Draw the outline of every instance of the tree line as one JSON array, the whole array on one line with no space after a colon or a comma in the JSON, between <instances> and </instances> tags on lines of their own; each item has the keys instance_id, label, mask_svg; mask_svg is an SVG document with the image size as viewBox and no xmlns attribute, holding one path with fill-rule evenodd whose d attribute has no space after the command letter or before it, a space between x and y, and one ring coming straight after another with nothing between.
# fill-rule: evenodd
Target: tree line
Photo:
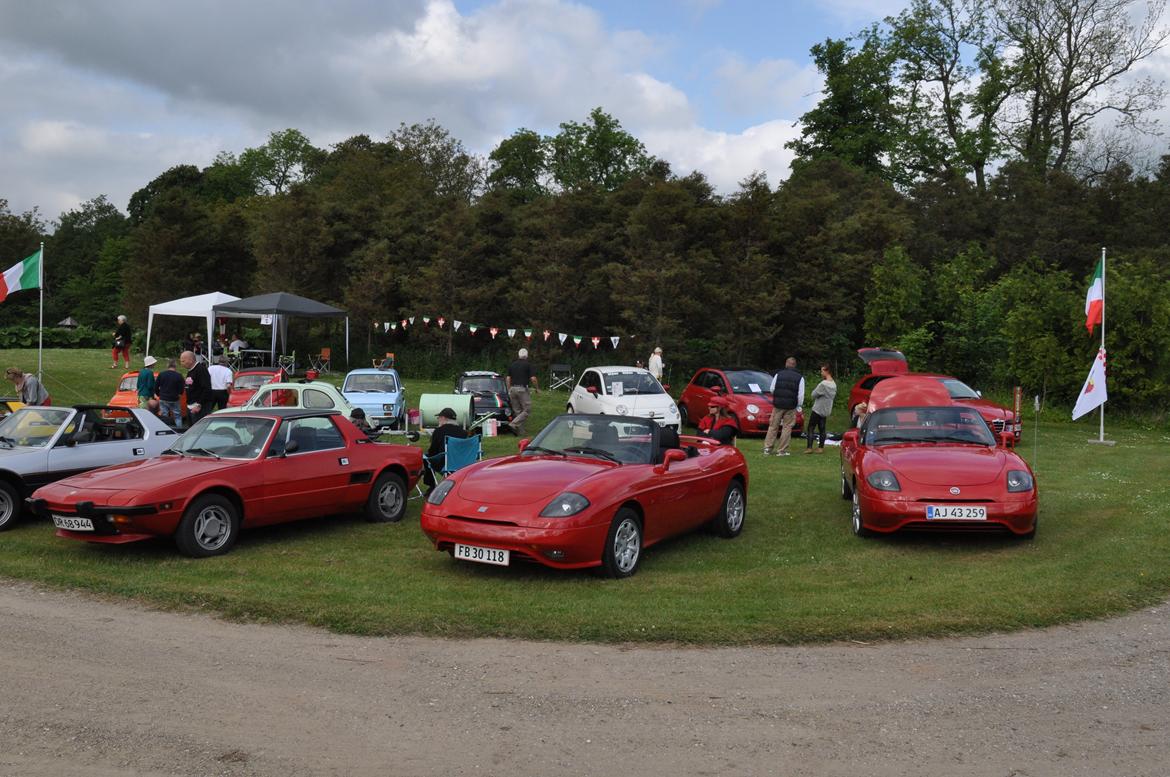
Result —
<instances>
[{"instance_id":1,"label":"tree line","mask_svg":"<svg viewBox=\"0 0 1170 777\"><path fill-rule=\"evenodd\" d=\"M1104 74L1123 72L1162 39L1150 26L1126 27L1116 14L1128 1L1015 0L1010 4L954 0L916 0L906 12L847 39L814 45L812 57L827 78L823 98L802 120L792 174L776 185L757 173L720 195L700 172L678 175L601 108L547 136L520 128L481 160L435 121L401 126L379 140L360 134L321 150L294 128L272 133L265 145L219 156L210 166L181 165L163 172L132 196L125 215L102 196L60 215L51 229L38 212L12 213L0 199L0 254L16 262L46 241L46 321L72 315L84 324L106 326L118 310L142 328L149 304L217 289L241 296L281 290L319 299L350 311L359 347L412 353L443 370L468 365L495 347L500 361L516 345L430 326L386 333L380 323L421 314L500 325L623 337L619 354L583 347L577 359L632 361L663 345L678 382L703 363L776 366L793 354L808 368L824 360L846 372L861 367L853 351L868 344L900 348L916 369L952 373L983 388L1016 386L1072 405L1098 344L1083 328L1083 296L1103 246L1108 246L1107 313L1111 398L1117 406L1162 413L1170 403L1170 155L1148 169L1093 132L1087 113L1121 105L1114 127L1137 126L1161 97L1157 83L1122 88ZM1076 68L1050 52L1061 21L1096 26L1095 47ZM35 322L35 294L0 305L0 325ZM563 348L534 340L534 359L563 361ZM1024 35L1049 36L1034 52L1022 45ZM1072 18L1059 12L1089 8L1096 16ZM304 331L327 345L330 334Z\"/></svg>"}]
</instances>

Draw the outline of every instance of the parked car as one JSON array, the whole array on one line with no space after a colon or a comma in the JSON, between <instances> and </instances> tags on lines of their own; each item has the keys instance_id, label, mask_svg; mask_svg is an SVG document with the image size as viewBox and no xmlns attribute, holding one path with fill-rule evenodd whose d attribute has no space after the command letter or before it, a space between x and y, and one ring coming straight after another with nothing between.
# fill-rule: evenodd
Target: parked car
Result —
<instances>
[{"instance_id":1,"label":"parked car","mask_svg":"<svg viewBox=\"0 0 1170 777\"><path fill-rule=\"evenodd\" d=\"M16 398L12 397L0 397L0 417L5 416L25 406L23 402Z\"/></svg>"},{"instance_id":2,"label":"parked car","mask_svg":"<svg viewBox=\"0 0 1170 777\"><path fill-rule=\"evenodd\" d=\"M321 410L338 410L348 417L354 409L337 388L323 380L309 382L295 382L271 383L262 385L249 400L242 405L218 410L216 414L241 412L270 408L299 408Z\"/></svg>"},{"instance_id":3,"label":"parked car","mask_svg":"<svg viewBox=\"0 0 1170 777\"><path fill-rule=\"evenodd\" d=\"M477 419L486 416L505 422L510 421L513 416L507 388L504 378L498 373L491 371L465 371L458 376L454 388L454 394L472 394L472 415Z\"/></svg>"},{"instance_id":4,"label":"parked car","mask_svg":"<svg viewBox=\"0 0 1170 777\"><path fill-rule=\"evenodd\" d=\"M362 510L370 522L399 522L405 513L407 495L422 472L422 450L412 446L375 443L337 412L308 409L270 408L239 413L212 414L198 422L158 458L81 474L37 490L30 501L35 512L52 519L60 537L97 543L119 544L157 537L172 537L181 553L196 558L228 553L242 528Z\"/></svg>"},{"instance_id":5,"label":"parked car","mask_svg":"<svg viewBox=\"0 0 1170 777\"><path fill-rule=\"evenodd\" d=\"M566 407L567 412L626 416L648 418L673 429L677 432L680 428L679 410L674 401L650 372L642 368L619 366L604 366L585 369L577 384L571 392Z\"/></svg>"},{"instance_id":6,"label":"parked car","mask_svg":"<svg viewBox=\"0 0 1170 777\"><path fill-rule=\"evenodd\" d=\"M435 488L425 502L420 525L437 550L450 552L455 559L505 566L522 559L558 569L599 568L610 577L627 577L637 571L644 549L670 537L709 524L723 537L734 538L742 531L746 514L748 474L744 456L733 446L722 446L701 438L680 438L674 430L635 416L565 414L556 418L531 441L521 439L519 455L483 461L455 472Z\"/></svg>"},{"instance_id":7,"label":"parked car","mask_svg":"<svg viewBox=\"0 0 1170 777\"><path fill-rule=\"evenodd\" d=\"M404 428L406 419L406 390L397 371L391 368L364 368L352 370L346 375L341 391L346 400L353 406L361 408L365 412L368 423L373 427Z\"/></svg>"},{"instance_id":8,"label":"parked car","mask_svg":"<svg viewBox=\"0 0 1170 777\"><path fill-rule=\"evenodd\" d=\"M0 420L0 530L11 528L21 516L25 498L38 487L75 474L104 466L158 456L176 437L176 432L151 413L137 408L119 408L107 406L79 405L74 407L23 407Z\"/></svg>"},{"instance_id":9,"label":"parked car","mask_svg":"<svg viewBox=\"0 0 1170 777\"><path fill-rule=\"evenodd\" d=\"M111 407L134 408L139 406L137 387L138 371L132 371L123 373L117 389L107 404ZM185 390L180 397L181 416L185 419L189 416Z\"/></svg>"},{"instance_id":10,"label":"parked car","mask_svg":"<svg viewBox=\"0 0 1170 777\"><path fill-rule=\"evenodd\" d=\"M979 409L952 399L946 387L932 376L899 376L881 382L870 394L869 411L860 429L847 430L841 444L841 495L852 502L851 530L859 536L907 530L998 530L1031 539L1036 532L1038 501L1035 478L1028 464L1009 447L1015 440L1010 430L994 434Z\"/></svg>"},{"instance_id":11,"label":"parked car","mask_svg":"<svg viewBox=\"0 0 1170 777\"><path fill-rule=\"evenodd\" d=\"M766 434L773 408L772 399L769 389L773 375L757 369L745 367L717 367L699 369L683 391L678 404L683 424L695 423L708 413L708 401L716 395L725 397L728 401L728 409L735 420L739 436ZM793 433L799 435L803 429L803 413L798 411ZM805 392L808 401L811 388Z\"/></svg>"},{"instance_id":12,"label":"parked car","mask_svg":"<svg viewBox=\"0 0 1170 777\"><path fill-rule=\"evenodd\" d=\"M280 367L248 367L235 372L228 400L228 407L239 407L245 405L262 385L282 382L287 379L287 373Z\"/></svg>"},{"instance_id":13,"label":"parked car","mask_svg":"<svg viewBox=\"0 0 1170 777\"><path fill-rule=\"evenodd\" d=\"M850 390L848 407L852 410L860 402L867 401L873 388L884 380L896 376L912 375L933 378L944 385L953 399L978 410L995 432L1011 431L1017 441L1021 438L1022 419L1016 416L1014 410L982 398L982 394L953 376L930 373L910 372L905 356L900 351L874 348L862 348L856 352L869 367L870 372L859 379Z\"/></svg>"}]
</instances>

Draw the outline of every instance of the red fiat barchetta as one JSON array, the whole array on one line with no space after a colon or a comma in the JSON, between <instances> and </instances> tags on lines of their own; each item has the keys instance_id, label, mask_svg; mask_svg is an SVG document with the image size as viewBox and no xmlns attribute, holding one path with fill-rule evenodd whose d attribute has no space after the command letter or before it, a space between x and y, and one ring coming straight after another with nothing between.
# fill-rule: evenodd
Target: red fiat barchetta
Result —
<instances>
[{"instance_id":1,"label":"red fiat barchetta","mask_svg":"<svg viewBox=\"0 0 1170 777\"><path fill-rule=\"evenodd\" d=\"M846 431L841 446L841 497L852 500L852 531L859 536L909 529L920 530L997 530L1028 538L1035 536L1037 522L1038 497L1034 476L1027 462L1010 448L1014 441L1013 431L994 433L978 409L953 400L944 385L932 377L892 377L874 386L869 402L869 411L860 428Z\"/></svg>"},{"instance_id":2,"label":"red fiat barchetta","mask_svg":"<svg viewBox=\"0 0 1170 777\"><path fill-rule=\"evenodd\" d=\"M745 521L748 474L744 458L734 446L719 445L701 438L684 437L648 419L625 416L568 414L557 417L530 442L522 439L520 454L476 463L449 476L429 495L423 508L421 527L438 550L450 552L456 559L499 565L525 560L560 569L598 567L610 577L628 577L638 569L643 549L674 535L708 524L725 539L739 536Z\"/></svg>"}]
</instances>

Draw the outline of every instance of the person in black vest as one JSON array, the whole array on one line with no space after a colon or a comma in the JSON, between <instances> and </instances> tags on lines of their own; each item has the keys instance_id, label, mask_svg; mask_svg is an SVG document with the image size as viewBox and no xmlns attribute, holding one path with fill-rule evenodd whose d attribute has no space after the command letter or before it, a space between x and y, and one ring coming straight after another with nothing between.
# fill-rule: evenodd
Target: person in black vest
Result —
<instances>
[{"instance_id":1,"label":"person in black vest","mask_svg":"<svg viewBox=\"0 0 1170 777\"><path fill-rule=\"evenodd\" d=\"M439 422L431 437L431 442L427 452L426 457L430 465L424 469L423 480L428 487L426 492L427 496L436 486L434 471L441 470L445 462L445 456L446 438L451 437L463 439L467 437L467 432L456 423L457 415L452 408L443 408L437 415Z\"/></svg>"},{"instance_id":2,"label":"person in black vest","mask_svg":"<svg viewBox=\"0 0 1170 777\"><path fill-rule=\"evenodd\" d=\"M214 403L214 396L211 386L210 374L206 362L196 360L195 354L191 351L184 351L180 357L180 362L187 371L186 381L185 379L190 423L193 424L212 411Z\"/></svg>"},{"instance_id":3,"label":"person in black vest","mask_svg":"<svg viewBox=\"0 0 1170 777\"><path fill-rule=\"evenodd\" d=\"M534 370L528 359L528 350L522 347L518 352L518 358L509 366L506 379L513 416L508 424L519 438L525 436L524 423L531 411L531 397L529 389L530 383L534 391L539 391L538 380Z\"/></svg>"},{"instance_id":4,"label":"person in black vest","mask_svg":"<svg viewBox=\"0 0 1170 777\"><path fill-rule=\"evenodd\" d=\"M773 398L773 408L766 437L765 436L763 455L773 454L783 456L789 455L789 445L798 410L802 408L805 388L804 379L800 372L796 370L796 357L788 357L785 362L785 366L775 374L770 388ZM778 445L777 443L777 431L780 431Z\"/></svg>"}]
</instances>

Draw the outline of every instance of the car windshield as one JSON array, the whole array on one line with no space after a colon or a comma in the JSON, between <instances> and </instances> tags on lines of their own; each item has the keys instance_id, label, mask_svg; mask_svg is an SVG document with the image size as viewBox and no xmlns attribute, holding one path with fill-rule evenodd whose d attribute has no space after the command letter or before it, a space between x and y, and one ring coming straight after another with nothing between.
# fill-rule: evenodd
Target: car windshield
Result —
<instances>
[{"instance_id":1,"label":"car windshield","mask_svg":"<svg viewBox=\"0 0 1170 777\"><path fill-rule=\"evenodd\" d=\"M243 417L231 415L213 415L201 420L172 444L169 452L174 454L217 458L254 459L260 456L275 421L268 418Z\"/></svg>"},{"instance_id":2,"label":"car windshield","mask_svg":"<svg viewBox=\"0 0 1170 777\"><path fill-rule=\"evenodd\" d=\"M864 424L863 433L866 444L874 446L901 443L996 445L995 436L977 411L971 408L953 407L885 408L869 414Z\"/></svg>"},{"instance_id":3,"label":"car windshield","mask_svg":"<svg viewBox=\"0 0 1170 777\"><path fill-rule=\"evenodd\" d=\"M0 444L6 446L45 447L57 431L73 412L68 408L26 407L4 417L0 422Z\"/></svg>"},{"instance_id":4,"label":"car windshield","mask_svg":"<svg viewBox=\"0 0 1170 777\"><path fill-rule=\"evenodd\" d=\"M123 377L118 387L118 391L137 391L137 374L136 374Z\"/></svg>"},{"instance_id":5,"label":"car windshield","mask_svg":"<svg viewBox=\"0 0 1170 777\"><path fill-rule=\"evenodd\" d=\"M241 373L236 375L232 383L233 389L255 391L261 386L272 381L274 377L274 373Z\"/></svg>"},{"instance_id":6,"label":"car windshield","mask_svg":"<svg viewBox=\"0 0 1170 777\"><path fill-rule=\"evenodd\" d=\"M568 415L563 415L554 419L536 436L525 450L525 454L539 455L548 453L594 457L629 464L649 464L652 458L653 436L653 421L635 418L618 419L608 417L596 418Z\"/></svg>"},{"instance_id":7,"label":"car windshield","mask_svg":"<svg viewBox=\"0 0 1170 777\"><path fill-rule=\"evenodd\" d=\"M960 400L980 398L979 393L958 379L952 378L939 378L940 382L944 385L952 399Z\"/></svg>"},{"instance_id":8,"label":"car windshield","mask_svg":"<svg viewBox=\"0 0 1170 777\"><path fill-rule=\"evenodd\" d=\"M771 383L772 375L756 370L733 370L725 373L731 384L731 392L737 394L745 394L766 393Z\"/></svg>"},{"instance_id":9,"label":"car windshield","mask_svg":"<svg viewBox=\"0 0 1170 777\"><path fill-rule=\"evenodd\" d=\"M475 377L465 377L461 379L459 390L466 393L490 392L491 393L506 393L506 387L503 379L497 376L477 376Z\"/></svg>"},{"instance_id":10,"label":"car windshield","mask_svg":"<svg viewBox=\"0 0 1170 777\"><path fill-rule=\"evenodd\" d=\"M342 390L346 392L394 393L398 391L397 381L393 373L384 373L351 375L347 377Z\"/></svg>"},{"instance_id":11,"label":"car windshield","mask_svg":"<svg viewBox=\"0 0 1170 777\"><path fill-rule=\"evenodd\" d=\"M665 393L660 383L651 375L647 372L609 372L602 375L606 393L614 396L660 394Z\"/></svg>"}]
</instances>

